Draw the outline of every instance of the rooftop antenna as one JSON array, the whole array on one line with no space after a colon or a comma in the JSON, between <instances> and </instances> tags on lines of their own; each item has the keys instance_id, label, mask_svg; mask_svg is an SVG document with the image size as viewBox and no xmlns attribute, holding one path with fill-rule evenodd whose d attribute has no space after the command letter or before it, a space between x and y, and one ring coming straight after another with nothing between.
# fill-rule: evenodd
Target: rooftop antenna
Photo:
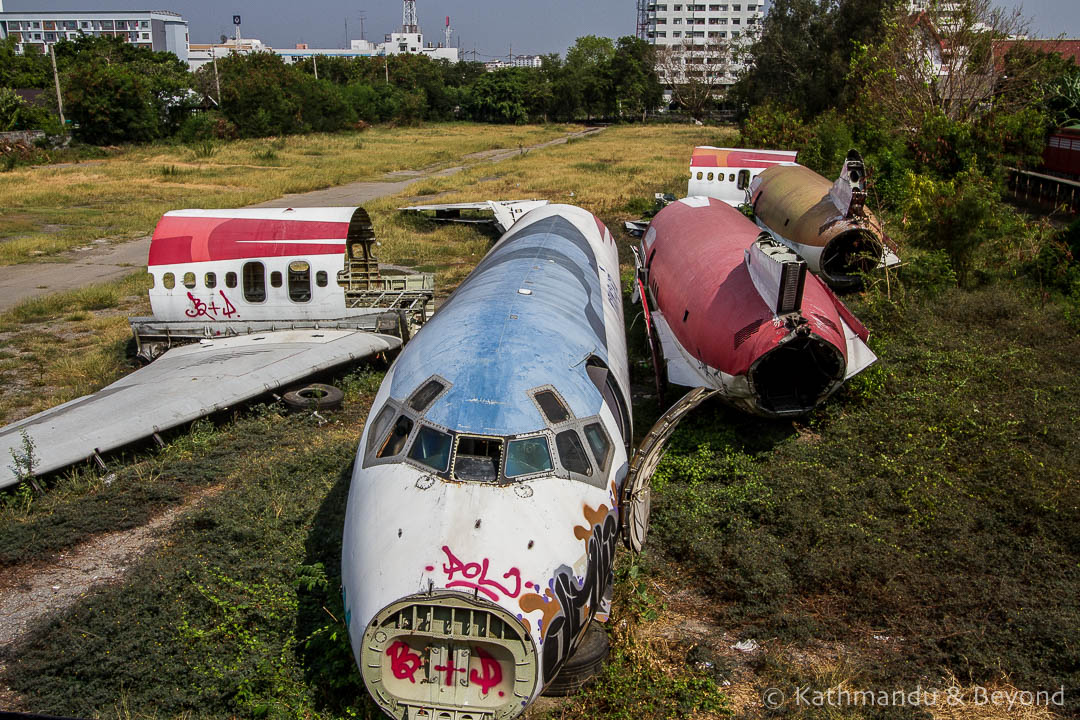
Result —
<instances>
[{"instance_id":1,"label":"rooftop antenna","mask_svg":"<svg viewBox=\"0 0 1080 720\"><path fill-rule=\"evenodd\" d=\"M418 33L418 20L415 0L403 0L403 16L402 33Z\"/></svg>"},{"instance_id":2,"label":"rooftop antenna","mask_svg":"<svg viewBox=\"0 0 1080 720\"><path fill-rule=\"evenodd\" d=\"M360 26L360 30L361 40L366 40L365 30L364 27L366 11L360 11L359 14Z\"/></svg>"}]
</instances>

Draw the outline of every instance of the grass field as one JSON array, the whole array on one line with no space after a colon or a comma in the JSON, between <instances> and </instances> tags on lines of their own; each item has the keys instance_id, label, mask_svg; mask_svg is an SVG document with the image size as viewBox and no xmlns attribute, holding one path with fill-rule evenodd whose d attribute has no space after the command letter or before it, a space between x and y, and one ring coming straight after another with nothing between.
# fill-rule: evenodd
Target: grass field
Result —
<instances>
[{"instance_id":1,"label":"grass field","mask_svg":"<svg viewBox=\"0 0 1080 720\"><path fill-rule=\"evenodd\" d=\"M452 165L471 153L543 142L580 128L572 126L480 126L463 123L414 128L372 128L362 132L295 136L194 145L156 144L133 147L103 159L74 164L25 167L0 174L0 265L39 260L100 240L121 241L149 234L164 211L180 208L239 207L295 193L361 180L376 180L393 171Z\"/></svg>"},{"instance_id":2,"label":"grass field","mask_svg":"<svg viewBox=\"0 0 1080 720\"><path fill-rule=\"evenodd\" d=\"M650 547L636 560L619 551L612 661L599 682L577 698L534 710L532 715L566 718L774 717L827 718L1043 719L1076 717L1080 698L1080 439L1080 339L1057 307L1015 281L992 280L973 291L943 290L924 280L918 255L887 296L880 287L846 300L870 327L879 362L812 415L798 421L766 421L708 404L684 421L656 475ZM103 717L373 717L345 642L337 590L341 529L350 463L381 370L373 368L338 377L349 403L327 426L260 405L173 434L165 450L127 453L110 482L85 468L57 480L46 495L8 494L0 511L0 567L13 571L69 552L90 535L137 525L208 492L215 498L185 515L119 584L99 589L31 631L23 645L0 653L8 668L0 677L28 711ZM440 195L440 201L531 196L575 202L601 215L628 254L630 242L617 228L657 191L679 192L693 144L733 142L723 129L611 127L602 134L415 186L410 195ZM79 393L52 361L83 343L122 365L124 333L79 334L96 323L119 323L140 289L137 277L125 284L19 308L0 319L0 358L14 346L42 358L41 385ZM396 214L405 195L371 204L382 259L432 269L446 291L482 257L492 237L476 229L437 226ZM796 705L796 689L815 691L954 689L959 706ZM639 435L658 414L640 319L625 296ZM980 692L1054 691L1063 686L1066 706L979 703ZM761 699L771 688L785 694L785 705L769 710ZM31 338L49 331L51 352ZM116 364L86 372L123 372Z\"/></svg>"}]
</instances>

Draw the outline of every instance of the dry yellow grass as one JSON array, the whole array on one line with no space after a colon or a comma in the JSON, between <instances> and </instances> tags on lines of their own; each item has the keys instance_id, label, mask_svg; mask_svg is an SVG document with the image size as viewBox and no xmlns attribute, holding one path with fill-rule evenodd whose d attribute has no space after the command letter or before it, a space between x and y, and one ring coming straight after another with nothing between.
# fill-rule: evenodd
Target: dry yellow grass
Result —
<instances>
[{"instance_id":1,"label":"dry yellow grass","mask_svg":"<svg viewBox=\"0 0 1080 720\"><path fill-rule=\"evenodd\" d=\"M458 123L415 128L376 128L358 132L237 141L212 146L212 155L186 146L157 144L135 147L105 160L77 164L21 168L0 175L0 264L23 262L53 255L102 238L119 241L148 234L164 211L187 207L239 207L295 193L356 181L379 179L389 172L454 164L472 153L539 143L581 128L574 126L486 126Z\"/></svg>"},{"instance_id":2,"label":"dry yellow grass","mask_svg":"<svg viewBox=\"0 0 1080 720\"><path fill-rule=\"evenodd\" d=\"M79 201L74 187L81 188L90 209L81 228L97 237L145 234L165 210L177 207L239 206L319 184L318 178L353 167L347 181L407 167L418 168L449 156L451 146L455 157L490 149L537 143L566 133L563 126L510 128L454 124L435 128L373 130L357 135L312 136L227 144L209 160L194 161L188 148L148 147L97 165L25 170L43 185L16 187L11 173L0 176L0 193L7 187L18 192L4 203L22 203L15 216L20 223L50 202L54 211L71 212ZM540 198L579 205L598 214L620 238L622 221L639 215L626 206L636 199L650 202L654 192L684 192L691 149L695 144L734 142L730 130L706 127L648 126L610 128L601 133L494 163L484 163L452 176L420 181L404 193L368 204L381 246L376 250L380 260L435 272L439 296L448 295L486 253L495 235L470 226L435 224L396 211L419 193L441 193L438 202L492 199ZM129 335L127 315L149 314L146 276L138 273L125 280L31 300L0 316L0 382L9 390L0 397L0 425L101 388L132 369L123 352ZM7 240L0 248L65 249L64 233L55 233L43 239ZM272 148L284 170L253 168L242 163ZM225 191L181 193L210 179ZM170 164L176 168L165 176L159 169ZM270 185L271 175L285 184ZM364 143L362 152L351 146Z\"/></svg>"}]
</instances>

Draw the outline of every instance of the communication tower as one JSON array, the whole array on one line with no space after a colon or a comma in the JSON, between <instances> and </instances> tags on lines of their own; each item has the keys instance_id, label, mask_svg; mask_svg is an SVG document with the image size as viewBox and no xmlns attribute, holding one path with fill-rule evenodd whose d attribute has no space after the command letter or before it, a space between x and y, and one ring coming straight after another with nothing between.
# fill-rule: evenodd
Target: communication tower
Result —
<instances>
[{"instance_id":1,"label":"communication tower","mask_svg":"<svg viewBox=\"0 0 1080 720\"><path fill-rule=\"evenodd\" d=\"M649 23L648 9L647 8L650 0L637 0L636 5L637 12L636 35L639 39L648 40L647 35Z\"/></svg>"},{"instance_id":2,"label":"communication tower","mask_svg":"<svg viewBox=\"0 0 1080 720\"><path fill-rule=\"evenodd\" d=\"M403 14L402 33L415 33L419 32L418 27L418 20L415 0L403 0Z\"/></svg>"}]
</instances>

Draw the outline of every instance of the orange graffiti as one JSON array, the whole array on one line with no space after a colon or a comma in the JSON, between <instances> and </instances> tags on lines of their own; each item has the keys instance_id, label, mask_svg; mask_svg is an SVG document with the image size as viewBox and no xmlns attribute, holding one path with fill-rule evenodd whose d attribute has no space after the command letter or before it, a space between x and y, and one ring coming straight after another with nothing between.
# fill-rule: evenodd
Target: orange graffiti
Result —
<instances>
[{"instance_id":1,"label":"orange graffiti","mask_svg":"<svg viewBox=\"0 0 1080 720\"><path fill-rule=\"evenodd\" d=\"M580 526L574 526L574 535L580 540L587 542L592 535L594 526L602 525L609 511L605 505L601 504L596 510L591 510L587 504L583 507L583 513L588 525L584 527Z\"/></svg>"},{"instance_id":2,"label":"orange graffiti","mask_svg":"<svg viewBox=\"0 0 1080 720\"><path fill-rule=\"evenodd\" d=\"M519 606L526 614L539 609L543 614L541 625L541 638L545 638L551 620L561 612L560 602L553 595L550 589L545 589L544 593L548 600L535 593L524 594L519 599Z\"/></svg>"}]
</instances>

